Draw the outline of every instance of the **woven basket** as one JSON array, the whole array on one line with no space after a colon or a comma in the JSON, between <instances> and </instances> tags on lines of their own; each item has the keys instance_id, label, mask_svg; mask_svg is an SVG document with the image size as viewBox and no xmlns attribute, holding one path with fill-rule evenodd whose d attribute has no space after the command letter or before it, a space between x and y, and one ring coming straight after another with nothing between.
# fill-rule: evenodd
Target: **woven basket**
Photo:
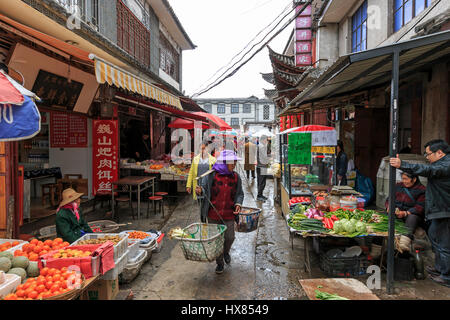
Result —
<instances>
[{"instance_id":1,"label":"woven basket","mask_svg":"<svg viewBox=\"0 0 450 320\"><path fill-rule=\"evenodd\" d=\"M187 260L205 262L212 262L223 253L224 247L224 233L227 228L225 225L215 224L210 224L194 223L184 229L184 232L188 234L191 238L175 238L180 241L180 246Z\"/></svg>"},{"instance_id":2,"label":"woven basket","mask_svg":"<svg viewBox=\"0 0 450 320\"><path fill-rule=\"evenodd\" d=\"M71 300L75 298L80 292L83 288L85 284L85 277L81 273L82 281L81 285L79 289L75 288L67 292L54 296L48 298L44 298L41 300Z\"/></svg>"}]
</instances>

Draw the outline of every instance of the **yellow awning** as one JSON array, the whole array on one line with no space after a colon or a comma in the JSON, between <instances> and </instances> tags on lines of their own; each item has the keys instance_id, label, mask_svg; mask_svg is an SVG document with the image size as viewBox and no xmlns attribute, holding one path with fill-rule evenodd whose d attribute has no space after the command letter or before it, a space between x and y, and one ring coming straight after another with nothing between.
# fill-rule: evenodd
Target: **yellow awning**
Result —
<instances>
[{"instance_id":1,"label":"yellow awning","mask_svg":"<svg viewBox=\"0 0 450 320\"><path fill-rule=\"evenodd\" d=\"M95 70L97 82L103 85L106 81L109 85L113 85L119 88L125 89L157 101L163 104L167 104L182 110L181 102L179 98L171 94L128 72L127 72L120 68L99 58L94 55L90 55L90 57L95 63Z\"/></svg>"}]
</instances>

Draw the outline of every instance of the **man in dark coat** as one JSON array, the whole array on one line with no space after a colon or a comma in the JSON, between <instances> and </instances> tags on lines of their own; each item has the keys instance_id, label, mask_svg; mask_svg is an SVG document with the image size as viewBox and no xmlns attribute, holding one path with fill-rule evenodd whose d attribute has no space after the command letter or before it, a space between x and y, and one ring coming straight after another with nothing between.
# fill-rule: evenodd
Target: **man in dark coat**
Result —
<instances>
[{"instance_id":1,"label":"man in dark coat","mask_svg":"<svg viewBox=\"0 0 450 320\"><path fill-rule=\"evenodd\" d=\"M427 177L428 181L426 190L425 211L425 217L430 223L428 233L435 256L435 266L426 268L432 280L444 286L450 287L450 153L450 147L444 140L433 140L425 144L425 151L424 155L431 164L412 164L401 161L399 157L390 159L390 164L394 167L416 175Z\"/></svg>"},{"instance_id":2,"label":"man in dark coat","mask_svg":"<svg viewBox=\"0 0 450 320\"><path fill-rule=\"evenodd\" d=\"M336 167L337 171L338 185L347 185L347 176L346 178L348 163L348 158L345 152L344 151L344 147L343 143L340 139L337 144L337 150Z\"/></svg>"}]
</instances>

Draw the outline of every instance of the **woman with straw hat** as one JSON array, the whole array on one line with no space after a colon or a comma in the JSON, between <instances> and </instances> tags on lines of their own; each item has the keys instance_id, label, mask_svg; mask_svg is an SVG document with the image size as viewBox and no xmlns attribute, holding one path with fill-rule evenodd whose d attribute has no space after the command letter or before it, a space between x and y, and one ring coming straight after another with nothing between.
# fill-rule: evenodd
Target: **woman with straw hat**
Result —
<instances>
[{"instance_id":1,"label":"woman with straw hat","mask_svg":"<svg viewBox=\"0 0 450 320\"><path fill-rule=\"evenodd\" d=\"M80 197L84 194L78 193L72 188L68 188L63 191L62 196L62 200L57 211L56 218L56 226L57 236L70 243L72 243L87 233L94 233L86 222L79 211L81 201Z\"/></svg>"}]
</instances>

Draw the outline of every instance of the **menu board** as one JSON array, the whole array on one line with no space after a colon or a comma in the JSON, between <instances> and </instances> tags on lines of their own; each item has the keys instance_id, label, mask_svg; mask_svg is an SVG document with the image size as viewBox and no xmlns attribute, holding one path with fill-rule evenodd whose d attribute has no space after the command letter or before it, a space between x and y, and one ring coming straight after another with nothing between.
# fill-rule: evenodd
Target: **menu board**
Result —
<instances>
[{"instance_id":1,"label":"menu board","mask_svg":"<svg viewBox=\"0 0 450 320\"><path fill-rule=\"evenodd\" d=\"M50 144L51 148L86 148L88 140L87 123L87 117L61 112L51 112L50 121Z\"/></svg>"},{"instance_id":2,"label":"menu board","mask_svg":"<svg viewBox=\"0 0 450 320\"><path fill-rule=\"evenodd\" d=\"M289 141L289 147L288 156L289 164L294 164L311 165L311 159L312 137L312 133L291 133L288 135Z\"/></svg>"}]
</instances>

